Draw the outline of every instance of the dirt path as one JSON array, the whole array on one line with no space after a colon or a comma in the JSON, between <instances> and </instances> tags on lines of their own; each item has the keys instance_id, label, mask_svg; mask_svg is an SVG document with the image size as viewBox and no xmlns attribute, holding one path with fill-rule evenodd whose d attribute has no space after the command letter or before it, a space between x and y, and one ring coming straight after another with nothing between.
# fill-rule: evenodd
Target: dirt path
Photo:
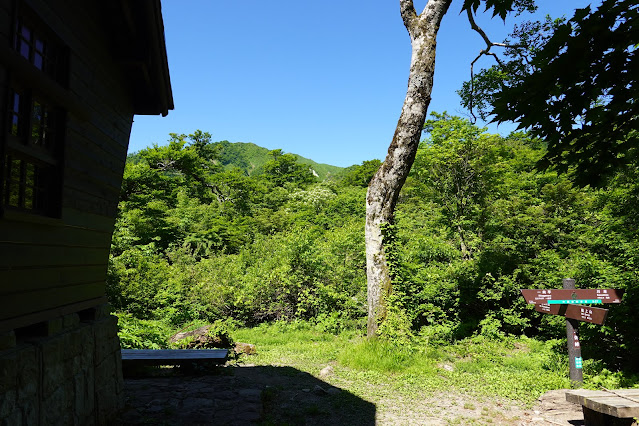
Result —
<instances>
[{"instance_id":1,"label":"dirt path","mask_svg":"<svg viewBox=\"0 0 639 426\"><path fill-rule=\"evenodd\" d=\"M120 419L120 424L129 425L140 424L193 425L197 424L230 425L264 424L269 425L443 425L583 425L583 418L580 407L566 402L563 390L551 391L541 396L537 404L530 410L510 402L476 398L466 395L452 393L438 396L410 395L382 386L359 386L357 395L332 383L330 371L319 378L291 367L257 366L248 365L219 368L214 371L195 374L170 374L166 377L128 378L125 385L127 406Z\"/></svg>"}]
</instances>

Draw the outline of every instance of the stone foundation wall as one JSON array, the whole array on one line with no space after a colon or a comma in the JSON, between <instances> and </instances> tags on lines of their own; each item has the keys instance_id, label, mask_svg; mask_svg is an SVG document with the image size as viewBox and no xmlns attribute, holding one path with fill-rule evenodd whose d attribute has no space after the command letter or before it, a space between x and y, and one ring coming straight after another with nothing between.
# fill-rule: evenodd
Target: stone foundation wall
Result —
<instances>
[{"instance_id":1,"label":"stone foundation wall","mask_svg":"<svg viewBox=\"0 0 639 426\"><path fill-rule=\"evenodd\" d=\"M0 335L0 425L106 425L123 406L123 383L119 340L117 336L117 318L110 315L107 304L98 307L54 319Z\"/></svg>"}]
</instances>

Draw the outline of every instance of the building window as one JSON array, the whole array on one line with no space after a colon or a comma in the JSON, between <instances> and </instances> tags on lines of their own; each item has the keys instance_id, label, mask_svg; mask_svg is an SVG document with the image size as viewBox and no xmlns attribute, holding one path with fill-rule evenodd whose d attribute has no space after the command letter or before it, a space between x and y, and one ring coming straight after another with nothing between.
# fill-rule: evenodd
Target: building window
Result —
<instances>
[{"instance_id":1,"label":"building window","mask_svg":"<svg viewBox=\"0 0 639 426\"><path fill-rule=\"evenodd\" d=\"M49 216L59 216L61 204L61 180L62 172L61 151L63 143L66 112L56 104L55 100L47 99L35 83L27 87L21 82L19 73L13 74L7 98L7 130L4 136L4 157L0 164L2 184L2 203L4 208ZM61 44L44 25L34 25L35 19L27 20L21 17L17 20L13 44L15 51L43 73L43 77L48 76L60 84L64 83L67 73L61 61L63 49Z\"/></svg>"},{"instance_id":2,"label":"building window","mask_svg":"<svg viewBox=\"0 0 639 426\"><path fill-rule=\"evenodd\" d=\"M18 92L11 89L9 100L9 134L16 137L19 135L20 129L20 125L23 120L20 113L21 97L23 96Z\"/></svg>"},{"instance_id":3,"label":"building window","mask_svg":"<svg viewBox=\"0 0 639 426\"><path fill-rule=\"evenodd\" d=\"M64 125L64 111L35 96L31 90L19 90L14 88L10 90L8 114L9 119L3 168L3 206L44 215L57 216L59 202L51 194L60 193L54 189L59 185L60 152L62 129Z\"/></svg>"},{"instance_id":4,"label":"building window","mask_svg":"<svg viewBox=\"0 0 639 426\"><path fill-rule=\"evenodd\" d=\"M50 173L51 167L43 167L35 164L26 159L22 159L9 155L5 157L4 171L6 175L4 180L5 186L4 194L5 197L4 202L5 206L46 214L48 205L45 198L48 191L46 187Z\"/></svg>"},{"instance_id":5,"label":"building window","mask_svg":"<svg viewBox=\"0 0 639 426\"><path fill-rule=\"evenodd\" d=\"M14 49L34 66L62 85L66 84L66 73L64 56L64 50L59 42L52 40L52 36L48 35L50 32L44 29L44 26L37 26L21 15L17 21L14 37Z\"/></svg>"}]
</instances>

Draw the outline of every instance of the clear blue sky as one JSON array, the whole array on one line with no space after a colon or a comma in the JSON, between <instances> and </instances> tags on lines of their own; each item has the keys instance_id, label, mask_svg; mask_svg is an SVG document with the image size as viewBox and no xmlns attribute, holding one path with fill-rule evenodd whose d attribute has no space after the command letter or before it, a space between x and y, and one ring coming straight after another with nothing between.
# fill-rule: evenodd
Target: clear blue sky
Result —
<instances>
[{"instance_id":1,"label":"clear blue sky","mask_svg":"<svg viewBox=\"0 0 639 426\"><path fill-rule=\"evenodd\" d=\"M168 116L136 116L131 135L129 152L137 151L154 143L165 144L169 132L190 133L197 129L210 132L214 141L251 142L269 149L279 148L320 162L344 167L376 158L383 160L394 131L405 93L410 57L410 41L399 14L398 0L333 0L311 1L289 0L232 0L162 0L168 58L175 106ZM444 17L439 35L434 88L429 110L464 115L456 91L469 76L469 65L483 46L480 37L471 30L465 15L460 15L462 0L454 0L448 14ZM574 9L591 3L583 0L538 0L539 15L572 16ZM500 20L485 14L477 19L494 41L502 41L512 28L515 19ZM417 11L422 10L427 0L414 0ZM513 129L503 125L500 131Z\"/></svg>"}]
</instances>

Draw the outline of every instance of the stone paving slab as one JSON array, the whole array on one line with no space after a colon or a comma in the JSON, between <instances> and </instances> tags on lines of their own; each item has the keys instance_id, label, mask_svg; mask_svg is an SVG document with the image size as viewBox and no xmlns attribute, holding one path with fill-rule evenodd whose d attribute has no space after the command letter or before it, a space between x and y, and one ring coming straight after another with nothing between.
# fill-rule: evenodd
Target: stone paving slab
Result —
<instances>
[{"instance_id":1,"label":"stone paving slab","mask_svg":"<svg viewBox=\"0 0 639 426\"><path fill-rule=\"evenodd\" d=\"M223 375L204 375L202 376L189 376L130 378L125 380L125 389L126 405L119 419L119 424L124 425L154 424L173 425L245 425L256 424L260 419L262 414L261 389L248 387L244 384L238 383L235 377Z\"/></svg>"}]
</instances>

